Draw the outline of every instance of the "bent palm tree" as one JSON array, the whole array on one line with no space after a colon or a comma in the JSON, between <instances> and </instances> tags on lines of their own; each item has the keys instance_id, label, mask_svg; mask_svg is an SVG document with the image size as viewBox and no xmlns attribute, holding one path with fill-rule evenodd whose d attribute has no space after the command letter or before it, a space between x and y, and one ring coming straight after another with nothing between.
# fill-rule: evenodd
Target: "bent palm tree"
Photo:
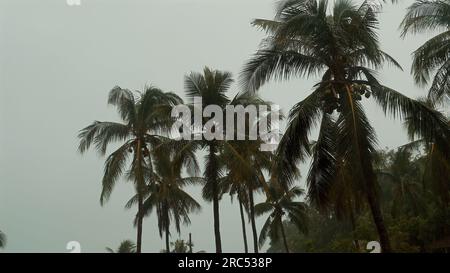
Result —
<instances>
[{"instance_id":1,"label":"bent palm tree","mask_svg":"<svg viewBox=\"0 0 450 273\"><path fill-rule=\"evenodd\" d=\"M380 49L376 31L378 20L373 6L366 2L358 6L347 0L336 0L331 14L327 14L328 0L288 0L280 3L277 9L275 20L254 19L253 24L267 31L270 35L263 43L261 48L245 66L241 76L244 89L252 92L272 78L279 79L286 79L293 76L310 76L321 73L322 79L314 88L313 92L294 106L290 113L288 126L278 148L278 154L282 159L282 173L285 177L282 182L289 184L294 181L288 177L299 160L303 160L310 154L313 160L307 180L308 184L308 198L317 205L329 203L328 195L338 172L336 162L344 162L350 166L359 188L365 193L380 239L383 251L387 252L391 251L389 239L378 200L376 177L372 165L372 155L375 151L376 135L366 116L361 103L362 95L368 98L372 96L385 112L395 117L410 116L420 135L428 139L435 138L448 150L449 144L450 130L444 116L426 105L411 99L396 91L381 85L371 69L379 69L386 61L400 68L394 59ZM316 122L320 122L320 136L313 153L310 150L309 134ZM337 126L337 135L330 134L329 126Z\"/></svg>"},{"instance_id":2,"label":"bent palm tree","mask_svg":"<svg viewBox=\"0 0 450 273\"><path fill-rule=\"evenodd\" d=\"M116 251L108 247L105 249L110 253L135 253L136 251L136 244L130 240L126 240L122 241Z\"/></svg>"},{"instance_id":3,"label":"bent palm tree","mask_svg":"<svg viewBox=\"0 0 450 273\"><path fill-rule=\"evenodd\" d=\"M278 242L280 234L281 234L286 252L289 253L289 249L283 224L283 217L287 215L288 220L295 224L300 232L307 232L307 213L306 211L307 207L305 203L301 202L293 201L293 199L302 195L304 191L297 187L292 188L285 192L278 184L270 184L269 189L270 194L265 202L255 205L255 211L257 216L260 216L270 212L270 214L262 228L259 239L259 246L262 247L268 235L273 242Z\"/></svg>"},{"instance_id":4,"label":"bent palm tree","mask_svg":"<svg viewBox=\"0 0 450 273\"><path fill-rule=\"evenodd\" d=\"M172 106L183 102L178 96L170 92L166 93L154 87L148 87L137 99L130 90L116 87L109 92L108 103L116 107L124 123L96 121L80 131L78 136L80 139L79 152L83 153L93 145L101 155L105 155L109 144L113 142L123 142L122 146L109 155L105 163L105 168L102 183L102 190L100 200L101 206L108 200L118 179L126 172L129 179L134 181L135 190L138 196L137 229L137 244L136 251L140 254L142 242L143 204L143 194L145 190L145 173L147 169L151 169L150 148L160 142L160 137L154 133L170 129L172 124L170 116ZM129 154L133 154L128 168Z\"/></svg>"},{"instance_id":5,"label":"bent palm tree","mask_svg":"<svg viewBox=\"0 0 450 273\"><path fill-rule=\"evenodd\" d=\"M430 80L430 75L435 72L434 78L432 81L428 96L433 102L440 102L447 101L450 97L450 0L416 0L408 9L408 11L401 25L403 28L402 36L406 36L409 33L415 33L442 30L443 32L435 36L426 42L414 52L414 59L412 69L415 81L420 84L427 84Z\"/></svg>"}]
</instances>

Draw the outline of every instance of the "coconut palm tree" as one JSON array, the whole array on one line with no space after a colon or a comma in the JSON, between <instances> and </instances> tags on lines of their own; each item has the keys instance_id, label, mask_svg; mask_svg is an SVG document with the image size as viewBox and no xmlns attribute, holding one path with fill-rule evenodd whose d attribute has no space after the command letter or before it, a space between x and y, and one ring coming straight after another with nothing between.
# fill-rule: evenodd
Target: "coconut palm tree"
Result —
<instances>
[{"instance_id":1,"label":"coconut palm tree","mask_svg":"<svg viewBox=\"0 0 450 273\"><path fill-rule=\"evenodd\" d=\"M229 104L235 106L240 105L246 107L253 106L260 110L262 105L266 107L266 112L259 112L255 120L244 118L245 130L244 129L245 140L239 140L238 135L240 132L234 128L234 140L228 140L224 143L221 157L227 174L223 179L225 184L221 186L224 192L229 192L231 196L236 195L239 204L245 252L248 248L245 228L244 209L245 207L251 223L254 246L254 251L258 253L258 236L256 226L254 208L254 192L264 188L265 183L263 171L269 171L272 164L273 156L271 152L261 150L263 132L259 129L256 134L256 139L249 138L252 126L258 129L263 121L267 121L268 131L271 134L277 133L271 129L271 114L276 114L282 119L281 113L275 113L275 110L271 108L271 103L263 100L255 94L243 93L235 97ZM236 121L238 117L236 113L234 117Z\"/></svg>"},{"instance_id":2,"label":"coconut palm tree","mask_svg":"<svg viewBox=\"0 0 450 273\"><path fill-rule=\"evenodd\" d=\"M411 142L404 146L405 149L410 150L422 148L425 150L425 155L420 159L424 161L423 180L424 186L436 196L438 197L438 201L444 208L450 204L450 182L448 178L450 175L450 152L444 144L440 143L440 139L434 139L430 138L426 139L421 137L417 132L414 122L411 122L411 118L406 118L405 126L407 129L409 138ZM428 99L419 99L425 104L432 109L436 109L436 104L431 99L427 98ZM448 124L450 124L448 119Z\"/></svg>"},{"instance_id":3,"label":"coconut palm tree","mask_svg":"<svg viewBox=\"0 0 450 273\"><path fill-rule=\"evenodd\" d=\"M264 190L267 186L264 179L263 171L269 171L272 164L273 156L271 152L260 150L261 140L237 140L235 141L227 141L226 145L223 151L222 157L226 167L227 174L224 187L231 195L236 194L239 203L243 232L245 235L245 226L243 208L246 208L252 228L252 234L255 253L258 253L258 236L256 228L254 205L254 193L260 190ZM246 236L244 235L244 241L246 241ZM247 247L245 242L246 249Z\"/></svg>"},{"instance_id":4,"label":"coconut palm tree","mask_svg":"<svg viewBox=\"0 0 450 273\"><path fill-rule=\"evenodd\" d=\"M107 252L112 253L135 253L136 251L136 244L130 240L125 240L123 241L122 241L116 251L108 247L106 248Z\"/></svg>"},{"instance_id":5,"label":"coconut palm tree","mask_svg":"<svg viewBox=\"0 0 450 273\"><path fill-rule=\"evenodd\" d=\"M235 196L238 203L240 216L244 248L244 252L248 254L248 242L247 238L246 229L245 212L247 212L247 216L249 211L248 204L248 196L246 187L244 181L235 178L235 176L229 173L222 178L220 183L224 193L228 192L231 198L232 203Z\"/></svg>"},{"instance_id":6,"label":"coconut palm tree","mask_svg":"<svg viewBox=\"0 0 450 273\"><path fill-rule=\"evenodd\" d=\"M165 234L166 252L170 253L170 244L169 240L170 234L170 225L173 222L178 233L180 233L181 223L190 224L189 214L200 210L200 204L186 192L183 188L189 185L204 184L203 178L194 176L199 172L198 164L194 153L194 149L189 149L193 146L185 145L183 149L175 150L172 145L166 145L163 143L154 150L153 155L153 173L149 174L151 183L147 185L146 198L143 205L143 212L146 217L154 210L156 211L160 236ZM126 206L128 208L138 201L136 196L128 202ZM187 177L182 177L182 172L185 168L191 176Z\"/></svg>"},{"instance_id":7,"label":"coconut palm tree","mask_svg":"<svg viewBox=\"0 0 450 273\"><path fill-rule=\"evenodd\" d=\"M122 142L121 146L112 153L106 159L100 200L101 206L109 199L115 184L120 177L126 173L128 179L134 181L135 191L138 196L137 227L137 244L136 249L137 253L141 253L143 214L143 199L146 185L145 176L146 169L152 169L149 149L161 142L160 136L156 134L170 129L173 122L170 116L172 107L183 102L177 95L169 92L166 93L155 87L147 87L143 93L138 93L137 97L129 90L116 87L109 92L108 104L113 105L117 108L123 123L95 121L90 125L81 130L79 134L80 142L78 150L82 154L94 144L97 151L102 155L106 154L108 145L114 142ZM129 160L131 154L131 163Z\"/></svg>"},{"instance_id":8,"label":"coconut palm tree","mask_svg":"<svg viewBox=\"0 0 450 273\"><path fill-rule=\"evenodd\" d=\"M308 186L308 197L312 202L325 204L330 201L328 195L338 170L336 162L344 162L350 166L355 180L359 183L358 188L365 193L380 239L380 244L385 252L391 251L389 239L378 200L376 177L372 165L372 157L375 150L376 134L365 114L361 101L363 96L374 99L386 113L398 118L409 116L421 135L428 139L435 138L447 150L449 145L450 130L445 117L422 103L409 98L396 91L381 84L372 69L378 69L386 62L401 67L394 59L380 49L376 30L378 25L377 13L373 5L366 1L361 5L356 5L347 0L337 0L329 13L328 0L286 0L278 5L274 20L255 19L252 24L267 31L268 35L257 52L246 64L241 75L242 87L249 92L255 91L270 79L287 79L294 76L306 76L321 75L321 81L314 86L312 93L294 106L290 113L288 126L278 148L278 153L283 167L281 173L284 177L281 181L289 185L294 181L288 177L300 159L305 160L308 155L312 155L312 163L307 180ZM312 153L310 149L309 133L318 121L320 125L320 139ZM335 124L337 129L336 137L330 131L327 124Z\"/></svg>"},{"instance_id":9,"label":"coconut palm tree","mask_svg":"<svg viewBox=\"0 0 450 273\"><path fill-rule=\"evenodd\" d=\"M406 213L410 212L416 217L421 211L422 213L425 206L423 202L423 188L420 179L423 171L418 161L413 159L413 151L416 145L412 144L406 145L399 147L397 151L388 154L387 160L387 164L384 168L376 169L376 174L380 182L389 183L392 190L392 202L391 213L394 217L398 215L401 210Z\"/></svg>"},{"instance_id":10,"label":"coconut palm tree","mask_svg":"<svg viewBox=\"0 0 450 273\"><path fill-rule=\"evenodd\" d=\"M231 101L226 94L233 81L231 73L214 70L205 67L203 73L192 72L185 76L185 90L186 94L191 101L192 108L199 110L203 113L206 106L211 105L216 105L223 109ZM206 181L203 190L203 197L207 200L213 202L213 211L214 231L216 252L221 254L222 250L220 231L220 220L219 207L220 195L219 182L222 175L222 165L219 158L220 149L223 142L219 139L209 139L204 138L196 141L201 147L207 151L205 158L205 169L203 175ZM204 118L200 123L194 126L208 127L208 121ZM195 105L193 99L197 97L202 99L202 105ZM216 130L218 133L220 129L209 123L212 130ZM194 127L194 130L199 129Z\"/></svg>"},{"instance_id":11,"label":"coconut palm tree","mask_svg":"<svg viewBox=\"0 0 450 273\"><path fill-rule=\"evenodd\" d=\"M426 42L413 53L414 59L412 67L412 72L416 82L423 85L429 82L432 74L434 74L428 96L433 102L447 102L450 97L450 4L450 0L416 0L408 9L407 13L401 25L403 29L402 36L405 36L409 33L417 33L433 31L443 31Z\"/></svg>"},{"instance_id":12,"label":"coconut palm tree","mask_svg":"<svg viewBox=\"0 0 450 273\"><path fill-rule=\"evenodd\" d=\"M285 192L277 183L271 183L269 187L269 194L266 201L255 205L255 211L257 216L261 216L270 212L270 214L262 228L259 238L259 247L263 246L268 235L273 242L278 242L280 234L281 235L286 252L289 253L289 248L283 223L283 218L287 215L288 220L292 222L297 227L300 232L307 232L307 204L292 200L303 195L304 191L298 187L294 187Z\"/></svg>"}]
</instances>

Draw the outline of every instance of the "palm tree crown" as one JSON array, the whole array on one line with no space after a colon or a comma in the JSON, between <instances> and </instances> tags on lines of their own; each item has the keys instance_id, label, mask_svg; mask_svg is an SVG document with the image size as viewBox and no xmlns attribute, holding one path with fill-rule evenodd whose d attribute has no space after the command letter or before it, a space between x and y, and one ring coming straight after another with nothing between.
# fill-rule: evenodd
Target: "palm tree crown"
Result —
<instances>
[{"instance_id":1,"label":"palm tree crown","mask_svg":"<svg viewBox=\"0 0 450 273\"><path fill-rule=\"evenodd\" d=\"M439 30L443 31L426 42L413 53L414 58L412 68L413 75L416 82L424 85L430 81L430 75L435 72L429 91L429 98L435 101L448 101L450 94L450 0L416 0L408 9L407 13L402 23L403 31L402 35L404 36L408 33L415 33Z\"/></svg>"}]
</instances>

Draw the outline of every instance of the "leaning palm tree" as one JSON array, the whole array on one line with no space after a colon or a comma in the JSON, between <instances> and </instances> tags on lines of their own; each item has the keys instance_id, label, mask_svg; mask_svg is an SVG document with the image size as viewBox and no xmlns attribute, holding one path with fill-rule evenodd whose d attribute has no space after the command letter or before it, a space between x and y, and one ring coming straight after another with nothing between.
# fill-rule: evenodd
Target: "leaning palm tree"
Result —
<instances>
[{"instance_id":1,"label":"leaning palm tree","mask_svg":"<svg viewBox=\"0 0 450 273\"><path fill-rule=\"evenodd\" d=\"M415 81L420 84L427 84L430 80L431 74L435 74L429 90L428 97L435 102L447 102L450 97L450 4L450 0L416 0L408 9L408 11L402 23L403 32L401 36L405 36L409 33L416 33L434 31L443 31L426 42L414 52L414 59L412 69Z\"/></svg>"},{"instance_id":2,"label":"leaning palm tree","mask_svg":"<svg viewBox=\"0 0 450 273\"><path fill-rule=\"evenodd\" d=\"M166 253L170 253L170 244L169 240L170 234L170 226L172 222L175 224L176 231L180 234L181 223L190 224L189 214L200 210L201 205L182 188L191 185L204 184L203 178L194 176L198 173L199 167L194 152L190 145L184 145L182 150L175 150L172 145L166 145L170 143L163 143L154 150L153 163L153 172L151 175L151 183L147 186L146 197L143 206L143 212L145 216L150 215L154 209L157 215L159 232L161 237L165 233ZM137 200L137 195L126 204L129 209ZM185 168L191 176L187 177L182 177L182 172Z\"/></svg>"},{"instance_id":3,"label":"leaning palm tree","mask_svg":"<svg viewBox=\"0 0 450 273\"><path fill-rule=\"evenodd\" d=\"M106 248L107 252L112 253L135 253L136 251L136 244L130 240L126 240L122 241L116 251L108 247Z\"/></svg>"},{"instance_id":4,"label":"leaning palm tree","mask_svg":"<svg viewBox=\"0 0 450 273\"><path fill-rule=\"evenodd\" d=\"M178 96L170 92L166 93L155 87L147 87L143 93L139 93L137 97L129 90L116 87L109 92L108 103L116 107L124 123L96 121L80 131L78 136L80 139L79 152L83 153L93 145L102 156L106 154L108 145L114 142L122 142L121 146L107 157L105 165L100 202L102 206L109 198L116 182L126 172L128 178L134 182L135 190L138 196L137 227L137 241L136 252L141 253L143 214L143 201L146 184L145 173L152 168L149 149L161 142L159 133L170 129L172 124L171 115L171 110L173 106L182 102ZM131 162L128 160L131 154Z\"/></svg>"},{"instance_id":5,"label":"leaning palm tree","mask_svg":"<svg viewBox=\"0 0 450 273\"><path fill-rule=\"evenodd\" d=\"M280 234L281 235L286 252L289 253L289 248L283 224L283 219L285 215L297 227L299 231L304 233L307 232L307 207L305 203L292 200L303 195L304 191L298 187L294 187L285 192L278 183L271 183L269 187L269 194L266 201L255 205L256 216L260 216L269 213L270 214L262 228L259 238L259 246L262 247L268 235L272 241L276 243L279 239Z\"/></svg>"},{"instance_id":6,"label":"leaning palm tree","mask_svg":"<svg viewBox=\"0 0 450 273\"><path fill-rule=\"evenodd\" d=\"M267 31L269 35L262 44L260 49L245 66L242 75L243 88L249 92L256 90L270 79L285 79L295 76L304 76L321 75L321 81L314 86L312 93L294 106L290 113L288 126L278 148L278 156L283 159L280 163L282 167L283 183L292 184L289 173L295 168L298 161L305 160L308 155L312 155L312 163L307 180L308 186L308 198L314 203L323 205L330 202L328 195L338 170L336 162L344 162L350 166L358 188L365 193L380 239L380 244L385 252L391 251L390 242L383 218L378 198L376 177L372 165L372 157L375 150L376 134L365 114L361 101L363 97L372 98L388 113L395 117L409 116L423 138L436 138L447 150L449 146L450 130L445 117L422 103L409 98L394 90L384 86L379 82L372 69L378 69L386 62L401 67L394 59L380 49L376 31L378 23L376 9L367 1L358 6L347 0L336 0L330 15L327 0L289 0L281 2L277 8L275 20L254 19L253 24ZM310 149L309 133L317 122L320 122L319 140L313 153ZM336 126L337 132L335 136L330 133L330 125Z\"/></svg>"}]
</instances>

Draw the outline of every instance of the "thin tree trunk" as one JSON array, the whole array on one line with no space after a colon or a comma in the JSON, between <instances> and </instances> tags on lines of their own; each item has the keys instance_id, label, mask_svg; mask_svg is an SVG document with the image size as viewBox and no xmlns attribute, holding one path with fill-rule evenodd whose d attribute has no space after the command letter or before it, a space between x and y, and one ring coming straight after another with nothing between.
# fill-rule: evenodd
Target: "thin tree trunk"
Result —
<instances>
[{"instance_id":1,"label":"thin tree trunk","mask_svg":"<svg viewBox=\"0 0 450 273\"><path fill-rule=\"evenodd\" d=\"M221 239L220 230L220 224L219 205L219 200L217 190L217 186L215 182L213 185L214 196L213 197L213 205L214 225L215 240L216 248L216 253L222 253Z\"/></svg>"},{"instance_id":2,"label":"thin tree trunk","mask_svg":"<svg viewBox=\"0 0 450 273\"><path fill-rule=\"evenodd\" d=\"M219 194L217 182L217 175L216 170L210 171L213 176L209 178L213 181L209 181L207 182L212 183L213 199L213 211L214 227L215 241L216 249L216 253L222 253L221 237L220 232L220 226L219 203ZM210 160L211 160L215 161L210 164L211 165L212 164L217 165L215 152L216 150L214 144L210 144L209 146Z\"/></svg>"},{"instance_id":3,"label":"thin tree trunk","mask_svg":"<svg viewBox=\"0 0 450 273\"><path fill-rule=\"evenodd\" d=\"M136 148L137 156L136 154L138 167L137 170L137 177L138 179L136 188L137 190L138 198L137 231L136 253L141 253L142 247L142 243L143 221L143 195L142 195L145 184L144 176L142 168L142 161L144 160L145 161L142 156L142 147L143 141L139 139L138 138L137 145L137 150Z\"/></svg>"},{"instance_id":4,"label":"thin tree trunk","mask_svg":"<svg viewBox=\"0 0 450 273\"><path fill-rule=\"evenodd\" d=\"M372 214L373 220L376 226L379 237L380 243L382 250L382 252L387 253L391 252L391 248L387 230L385 225L379 204L374 192L373 193L373 189L369 189L367 192L368 197L368 201Z\"/></svg>"},{"instance_id":5,"label":"thin tree trunk","mask_svg":"<svg viewBox=\"0 0 450 273\"><path fill-rule=\"evenodd\" d=\"M141 253L142 243L142 237L143 217L143 201L142 194L140 193L138 193L138 211L137 232L137 236L136 253Z\"/></svg>"},{"instance_id":6,"label":"thin tree trunk","mask_svg":"<svg viewBox=\"0 0 450 273\"><path fill-rule=\"evenodd\" d=\"M170 244L169 240L170 232L170 227L168 211L168 206L167 201L164 202L164 206L165 228L165 234L166 248L166 252L169 253L170 253Z\"/></svg>"},{"instance_id":7,"label":"thin tree trunk","mask_svg":"<svg viewBox=\"0 0 450 273\"><path fill-rule=\"evenodd\" d=\"M289 253L290 252L289 249L286 236L285 231L283 224L283 223L280 219L280 226L283 239L283 242L285 247L286 253Z\"/></svg>"},{"instance_id":8,"label":"thin tree trunk","mask_svg":"<svg viewBox=\"0 0 450 273\"><path fill-rule=\"evenodd\" d=\"M254 247L254 252L256 253L260 252L258 250L258 237L256 228L255 217L254 205L253 192L253 188L252 190L250 186L249 193L250 211L250 215L251 221L252 231Z\"/></svg>"},{"instance_id":9,"label":"thin tree trunk","mask_svg":"<svg viewBox=\"0 0 450 273\"><path fill-rule=\"evenodd\" d=\"M242 227L243 239L244 243L244 247L245 253L248 253L248 245L246 231L245 225L245 221L243 207L242 203L239 197L238 195L238 197L239 204L240 210L241 221Z\"/></svg>"},{"instance_id":10,"label":"thin tree trunk","mask_svg":"<svg viewBox=\"0 0 450 273\"><path fill-rule=\"evenodd\" d=\"M170 249L169 236L169 231L167 226L166 229L165 233L166 249L166 253L170 253Z\"/></svg>"},{"instance_id":11,"label":"thin tree trunk","mask_svg":"<svg viewBox=\"0 0 450 273\"><path fill-rule=\"evenodd\" d=\"M192 236L191 232L190 234L189 232L189 253L192 253L193 251Z\"/></svg>"}]
</instances>

